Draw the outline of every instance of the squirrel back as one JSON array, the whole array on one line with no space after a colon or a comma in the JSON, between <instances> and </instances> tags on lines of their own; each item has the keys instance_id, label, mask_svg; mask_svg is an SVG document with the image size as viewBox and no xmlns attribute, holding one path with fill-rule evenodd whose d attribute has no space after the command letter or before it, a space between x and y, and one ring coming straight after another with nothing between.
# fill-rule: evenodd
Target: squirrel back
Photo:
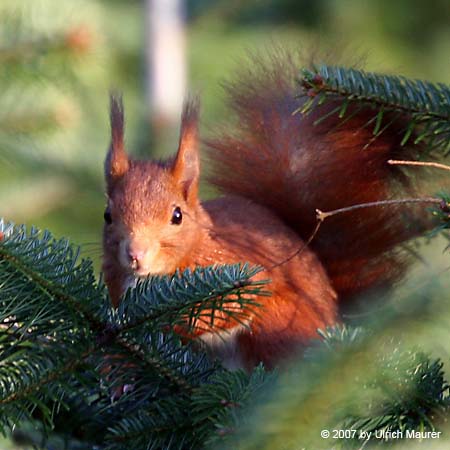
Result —
<instances>
[{"instance_id":1,"label":"squirrel back","mask_svg":"<svg viewBox=\"0 0 450 450\"><path fill-rule=\"evenodd\" d=\"M103 271L113 304L117 306L123 293L138 278L153 274L172 274L178 269L243 262L259 265L265 269L256 276L271 281L268 288L273 295L257 299L261 306L256 313L250 311L248 323L243 324L231 319L225 311L215 311L213 323L194 329L194 335L228 366L250 368L260 362L272 367L317 336L317 330L339 323L338 304L373 288L387 286L399 278L405 264L396 251L399 244L416 235L423 225L416 209L395 207L360 209L328 218L309 247L304 246L316 224L315 209L332 210L361 203L390 199L401 194L413 195L414 187L403 172L387 164L387 160L401 155L404 159L412 157L413 150L400 147L402 123L398 121L375 139L366 124L374 112L367 110L348 110L350 117L341 127L337 117L330 115L315 126L313 122L331 110L332 104L323 105L307 116L291 114L306 100L298 97L295 81L299 65L295 60L275 59L267 66L258 60L256 72L250 71L228 87L231 105L237 116L239 127L228 129L218 139L207 141L208 155L214 166L212 182L228 195L203 203L198 198L200 167L198 131L198 103L189 100L183 110L179 145L176 155L166 161L143 161L134 159L125 152L123 107L119 98L111 98L111 144L105 163L106 188L108 203L105 213ZM177 327L177 332L184 334L182 327Z\"/></svg>"},{"instance_id":2,"label":"squirrel back","mask_svg":"<svg viewBox=\"0 0 450 450\"><path fill-rule=\"evenodd\" d=\"M206 141L208 158L212 165L212 174L208 180L223 192L243 196L267 207L277 214L306 241L312 234L317 224L316 210L330 211L359 204L417 195L413 180L404 170L387 163L388 159L417 160L418 147L401 146L408 117L397 118L376 138L373 133L373 125L368 125L376 114L369 106L349 105L345 119L339 118L338 113L330 114L340 104L338 99L325 102L306 115L296 113L309 98L306 93L300 96L301 89L298 80L300 63L295 56L285 54L267 59L257 58L236 77L236 81L226 85L229 105L237 121L237 126L229 128L218 137ZM358 295L373 289L391 286L403 273L408 263L404 253L398 251L398 245L422 233L430 225L423 208L413 207L409 204L358 209L326 218L310 245L324 265L342 304ZM381 129L393 118L385 113Z\"/></svg>"}]
</instances>

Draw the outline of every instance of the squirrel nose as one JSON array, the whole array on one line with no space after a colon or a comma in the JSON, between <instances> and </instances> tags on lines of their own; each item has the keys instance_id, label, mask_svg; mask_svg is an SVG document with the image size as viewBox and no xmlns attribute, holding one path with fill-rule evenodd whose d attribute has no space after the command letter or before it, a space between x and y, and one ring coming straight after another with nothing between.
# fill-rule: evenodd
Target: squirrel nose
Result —
<instances>
[{"instance_id":1,"label":"squirrel nose","mask_svg":"<svg viewBox=\"0 0 450 450\"><path fill-rule=\"evenodd\" d=\"M139 268L140 264L144 256L144 251L135 249L128 248L127 253L128 259L130 263L132 269L135 270Z\"/></svg>"}]
</instances>

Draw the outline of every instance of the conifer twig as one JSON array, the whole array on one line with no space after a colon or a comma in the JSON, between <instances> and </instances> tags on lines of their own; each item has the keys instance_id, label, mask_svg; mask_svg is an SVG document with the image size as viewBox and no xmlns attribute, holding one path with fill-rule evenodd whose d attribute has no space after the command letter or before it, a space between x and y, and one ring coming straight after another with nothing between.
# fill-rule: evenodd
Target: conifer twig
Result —
<instances>
[{"instance_id":1,"label":"conifer twig","mask_svg":"<svg viewBox=\"0 0 450 450\"><path fill-rule=\"evenodd\" d=\"M348 207L340 208L335 210L329 211L322 211L316 208L316 217L319 222L323 222L327 218L339 214L352 211L358 209L381 206L393 205L395 204L418 203L437 203L441 204L442 200L434 197L428 197L423 198L410 198L390 200L384 200L353 205Z\"/></svg>"},{"instance_id":2,"label":"conifer twig","mask_svg":"<svg viewBox=\"0 0 450 450\"><path fill-rule=\"evenodd\" d=\"M365 208L390 205L412 203L427 203L442 204L442 199L431 197L426 197L424 198L410 198L390 200L383 200L352 205L350 206L330 211L321 211L320 209L316 209L316 225L307 241L291 255L271 267L274 268L286 263L303 252L309 246L316 236L324 220L332 216L343 213L350 212L354 210Z\"/></svg>"},{"instance_id":3,"label":"conifer twig","mask_svg":"<svg viewBox=\"0 0 450 450\"><path fill-rule=\"evenodd\" d=\"M402 165L417 166L421 166L437 168L450 171L450 166L445 164L434 162L415 161L399 160L387 160L388 164L393 165Z\"/></svg>"}]
</instances>

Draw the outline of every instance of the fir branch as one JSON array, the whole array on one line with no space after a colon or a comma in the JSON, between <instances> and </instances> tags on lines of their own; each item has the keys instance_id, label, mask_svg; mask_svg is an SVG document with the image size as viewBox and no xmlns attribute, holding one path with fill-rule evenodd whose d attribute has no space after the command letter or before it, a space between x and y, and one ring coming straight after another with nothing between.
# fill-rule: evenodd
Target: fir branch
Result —
<instances>
[{"instance_id":1,"label":"fir branch","mask_svg":"<svg viewBox=\"0 0 450 450\"><path fill-rule=\"evenodd\" d=\"M55 241L48 232L41 234L33 228L29 233L22 227L15 227L0 221L0 318L0 341L2 358L0 364L0 387L5 387L2 394L3 406L0 423L4 430L21 423L24 419L32 421L38 412L39 420L70 435L82 431L85 440L113 446L126 443L135 448L150 442L164 442L171 446L178 438L183 444L196 446L199 442L193 430L193 416L177 427L169 419L170 407L161 417L165 404L189 409L194 394L214 375L218 381L228 373L209 361L203 353L194 353L189 345L182 345L180 338L166 327L184 323L187 330L199 323L211 325L218 310L228 319L242 321L257 303L255 296L268 293L262 290L265 281L251 279L261 270L244 265L200 268L166 277L153 277L137 285L137 289L129 291L121 308L117 312L108 305L104 286L95 284L90 263L77 264L78 252L64 240ZM141 413L135 427L141 426L145 417L156 420L154 428L144 427L146 431L138 436L130 431L132 414L138 406ZM110 397L125 385L131 386L131 390L110 401ZM93 400L80 400L76 393L84 393L88 389ZM76 415L77 419L63 420L67 407ZM105 434L116 427L117 433L108 441ZM211 428L211 421L206 419L202 422L204 430ZM154 411L161 413L153 418Z\"/></svg>"},{"instance_id":2,"label":"fir branch","mask_svg":"<svg viewBox=\"0 0 450 450\"><path fill-rule=\"evenodd\" d=\"M95 286L95 280L93 275L91 262L84 260L78 265L79 249L75 249L65 240L54 240L49 232L42 233L33 227L28 234L25 227L15 227L0 220L0 229L5 237L0 242L0 264L2 268L0 275L0 281L6 284L10 278L19 275L27 287L24 291L34 295L39 293L50 302L50 307L54 305L54 300L60 301L64 306L72 311L71 318L80 317L84 325L88 322L94 330L102 327L102 322L96 317L97 311L93 311L94 305L98 305L98 300L104 296L104 286ZM9 309L3 310L3 319L9 316L17 316L23 313L22 306L26 314L27 309L35 307L32 298L29 302L18 302L16 297L14 302L8 301ZM12 298L7 292L2 291L0 302L4 302L3 297Z\"/></svg>"},{"instance_id":3,"label":"fir branch","mask_svg":"<svg viewBox=\"0 0 450 450\"><path fill-rule=\"evenodd\" d=\"M127 417L111 429L107 438L108 444L106 448L110 450L122 448L142 448L148 446L152 448L208 448L227 441L244 419L247 408L252 400L276 378L276 374L267 374L260 366L250 376L242 371L231 372L222 370L217 371L204 382L194 389L191 396L186 398L179 397L167 397L162 401L145 409L139 410ZM189 416L184 412L189 409Z\"/></svg>"},{"instance_id":4,"label":"fir branch","mask_svg":"<svg viewBox=\"0 0 450 450\"><path fill-rule=\"evenodd\" d=\"M253 414L253 419L245 416L229 445L222 448L256 449L261 448L277 448L314 450L328 448L360 450L365 442L359 439L352 441L343 437L335 438L331 433L328 439L322 439L320 430L357 430L356 437L360 436L357 432L386 429L431 430L437 429L446 419L450 410L450 394L449 385L444 376L442 362L437 359L432 359L416 349L407 351L401 344L393 341L391 330L383 335L379 332L348 328L335 327L320 332L325 340L316 342L308 351L307 358L280 375L269 391L265 391L264 403L259 403ZM385 332L387 327L384 321L383 326Z\"/></svg>"},{"instance_id":5,"label":"fir branch","mask_svg":"<svg viewBox=\"0 0 450 450\"><path fill-rule=\"evenodd\" d=\"M445 192L441 192L440 195L441 201L438 206L433 209L432 214L439 219L439 226L436 227L431 234L431 236L436 235L439 231L450 228L450 195Z\"/></svg>"},{"instance_id":6,"label":"fir branch","mask_svg":"<svg viewBox=\"0 0 450 450\"><path fill-rule=\"evenodd\" d=\"M0 405L4 405L10 403L26 398L35 392L40 390L49 383L60 379L64 376L71 373L79 366L84 363L86 358L94 352L94 348L90 348L80 355L67 355L67 349L61 352L61 348L55 348L54 346L37 355L37 347L26 355L26 359L22 358L11 361L11 358L0 360ZM3 382L6 378L10 385Z\"/></svg>"},{"instance_id":7,"label":"fir branch","mask_svg":"<svg viewBox=\"0 0 450 450\"><path fill-rule=\"evenodd\" d=\"M125 448L168 449L184 448L189 449L201 448L201 443L195 439L195 431L189 416L186 412L190 406L188 400L177 397L165 399L149 407L135 411L110 428L105 443L105 450L120 450Z\"/></svg>"},{"instance_id":8,"label":"fir branch","mask_svg":"<svg viewBox=\"0 0 450 450\"><path fill-rule=\"evenodd\" d=\"M338 98L342 99L342 104L326 114L339 114L340 119L344 117L350 103L369 106L375 110L374 117L367 123L375 122L373 133L375 138L391 125L390 121L381 127L386 112L401 113L402 117L410 117L401 145L405 145L415 129L417 133L414 138L415 145L425 139L431 148L442 148L447 151L450 147L450 86L444 84L418 80L412 80L402 76L385 75L340 67L321 65L308 69L304 69L300 78L300 83L309 98L299 110L305 114L324 102L328 98ZM396 121L398 117L393 115L391 121ZM322 120L326 117L320 117L316 123Z\"/></svg>"},{"instance_id":9,"label":"fir branch","mask_svg":"<svg viewBox=\"0 0 450 450\"><path fill-rule=\"evenodd\" d=\"M70 409L67 402L76 390L76 384L81 382L83 389L78 391L86 392L88 388L92 389L92 384L89 380L90 371L85 362L86 358L94 352L94 348L86 345L87 350L82 353L59 343L45 348L31 345L27 345L27 352L19 352L0 362L0 430L3 434L10 429L19 425L25 420L30 421L38 418L46 433L54 427L54 418L58 411ZM99 381L97 377L95 382L99 387Z\"/></svg>"},{"instance_id":10,"label":"fir branch","mask_svg":"<svg viewBox=\"0 0 450 450\"><path fill-rule=\"evenodd\" d=\"M210 378L207 383L201 385L194 393L192 400L192 410L194 417L193 424L201 442L206 442L208 447L216 448L218 444L225 444L244 422L248 409L257 396L275 382L278 376L277 372L268 373L259 365L250 375L240 371L217 373Z\"/></svg>"},{"instance_id":11,"label":"fir branch","mask_svg":"<svg viewBox=\"0 0 450 450\"><path fill-rule=\"evenodd\" d=\"M173 346L173 339L168 338L165 334L159 333L145 339L147 345L138 345L134 339L130 342L124 337L116 337L115 342L119 348L119 352L124 352L122 359L119 363L123 365L131 361L140 363L139 370L147 371L147 374L155 374L160 378L164 378L172 389L174 387L179 391L186 393L192 392L193 386L184 372L191 367L190 360L192 356L186 354L186 350L180 344ZM116 385L125 382L130 383L130 380L122 377L116 376L114 381ZM130 372L124 374L126 378L130 376Z\"/></svg>"},{"instance_id":12,"label":"fir branch","mask_svg":"<svg viewBox=\"0 0 450 450\"><path fill-rule=\"evenodd\" d=\"M189 268L182 273L178 272L174 276L152 277L137 285L135 289L129 290L119 306L117 332L122 333L136 328L140 328L146 323L157 322L171 326L178 325L184 326L187 332L202 325L211 326L214 321L214 315L219 311L226 317L239 322L245 321L258 305L256 296L266 296L271 294L261 288L269 281L251 279L263 269L256 267L251 267L247 264L237 264L225 266L196 267L192 272Z\"/></svg>"},{"instance_id":13,"label":"fir branch","mask_svg":"<svg viewBox=\"0 0 450 450\"><path fill-rule=\"evenodd\" d=\"M450 121L450 87L442 83L434 83L418 80L412 80L402 76L385 75L348 68L321 65L310 70L305 68L302 73L301 82L302 86L307 89L312 89L314 93L324 92L328 94L338 95L349 100L365 102L390 110L394 109L409 113L426 115L431 118L444 121Z\"/></svg>"},{"instance_id":14,"label":"fir branch","mask_svg":"<svg viewBox=\"0 0 450 450\"><path fill-rule=\"evenodd\" d=\"M375 440L375 431L404 431L408 430L435 431L437 422L443 419L450 410L450 386L444 377L443 364L440 360L432 360L421 352L408 351L401 353L395 350L393 353L381 355L379 362L380 371L367 388L381 392L381 401L368 405L367 412L364 417L348 417L341 426L345 429L356 429Z\"/></svg>"},{"instance_id":15,"label":"fir branch","mask_svg":"<svg viewBox=\"0 0 450 450\"><path fill-rule=\"evenodd\" d=\"M181 325L186 336L195 328L212 325L218 312L223 313L227 319L243 323L258 305L256 296L269 294L261 289L268 281L252 281L253 277L260 272L261 268L250 268L246 263L226 266L199 267L191 271L178 272L172 276L150 277L146 280L137 284L136 288L129 290L122 301L107 339L119 347L126 361L139 360L146 365L149 372L165 377L171 385L187 392L192 391L192 385L187 381L186 374L180 375L184 370L182 366L189 367L185 361L180 365L172 366L173 360L167 358L168 352L165 347L167 343L161 334L155 334L156 329L168 333L167 328L173 329L176 325ZM138 344L145 341L149 344L144 346ZM209 330L211 332L218 332L220 327L215 327L219 329ZM161 347L157 346L160 341Z\"/></svg>"}]
</instances>

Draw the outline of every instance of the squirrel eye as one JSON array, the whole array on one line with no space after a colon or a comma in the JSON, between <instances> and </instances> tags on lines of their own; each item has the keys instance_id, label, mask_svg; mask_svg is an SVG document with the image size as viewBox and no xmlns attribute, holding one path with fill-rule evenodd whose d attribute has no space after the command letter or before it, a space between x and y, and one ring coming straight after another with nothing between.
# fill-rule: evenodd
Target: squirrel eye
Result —
<instances>
[{"instance_id":1,"label":"squirrel eye","mask_svg":"<svg viewBox=\"0 0 450 450\"><path fill-rule=\"evenodd\" d=\"M172 218L171 220L171 224L179 225L182 221L182 213L180 207L176 207L173 212Z\"/></svg>"},{"instance_id":2,"label":"squirrel eye","mask_svg":"<svg viewBox=\"0 0 450 450\"><path fill-rule=\"evenodd\" d=\"M104 220L108 225L112 224L112 217L110 212L109 209L106 209L104 213Z\"/></svg>"}]
</instances>

